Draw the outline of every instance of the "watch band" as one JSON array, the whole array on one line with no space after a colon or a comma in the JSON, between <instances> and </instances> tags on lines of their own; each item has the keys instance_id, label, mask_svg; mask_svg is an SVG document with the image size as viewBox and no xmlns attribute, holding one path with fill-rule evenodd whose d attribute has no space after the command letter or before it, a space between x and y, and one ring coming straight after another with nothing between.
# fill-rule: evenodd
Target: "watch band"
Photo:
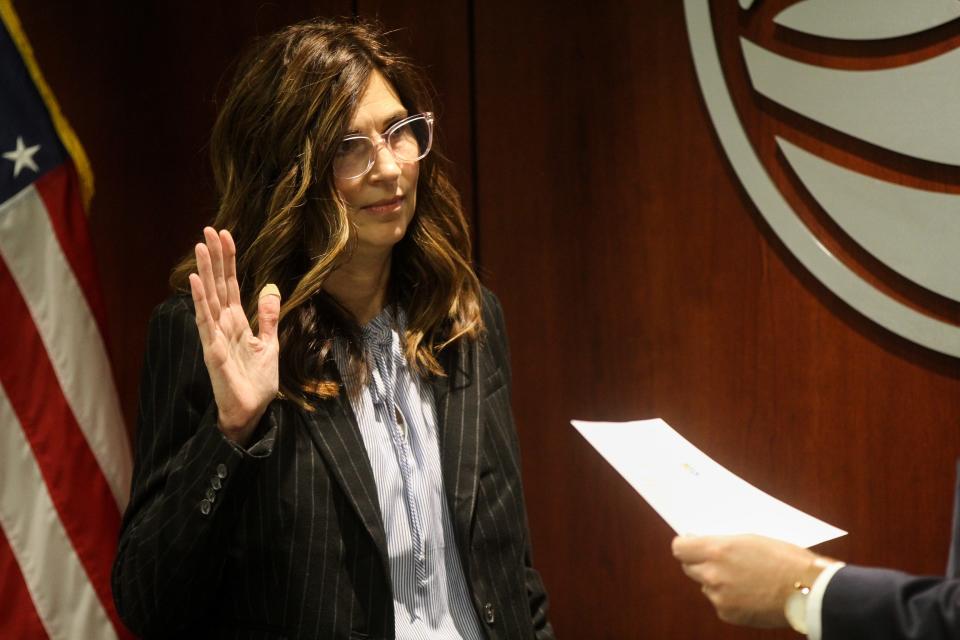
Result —
<instances>
[{"instance_id":1,"label":"watch band","mask_svg":"<svg viewBox=\"0 0 960 640\"><path fill-rule=\"evenodd\" d=\"M823 594L823 588L838 568L842 567L843 563L824 556L815 555L806 570L801 572L800 579L794 582L792 591L784 602L784 615L790 627L799 633L818 638L820 637L819 621L810 621L810 625L814 625L817 629L810 629L808 625L808 612L811 593L815 588L819 589L820 598ZM825 575L827 580L820 586Z\"/></svg>"},{"instance_id":2,"label":"watch band","mask_svg":"<svg viewBox=\"0 0 960 640\"><path fill-rule=\"evenodd\" d=\"M792 629L799 633L806 635L808 631L806 618L808 597L811 590L810 586L797 581L793 586L793 590L787 598L784 605L784 613L787 621Z\"/></svg>"}]
</instances>

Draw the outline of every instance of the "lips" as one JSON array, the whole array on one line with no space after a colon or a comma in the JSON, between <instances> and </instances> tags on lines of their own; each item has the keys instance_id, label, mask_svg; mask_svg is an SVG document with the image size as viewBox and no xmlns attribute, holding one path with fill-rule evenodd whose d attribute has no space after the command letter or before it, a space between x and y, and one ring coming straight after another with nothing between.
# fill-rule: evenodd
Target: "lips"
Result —
<instances>
[{"instance_id":1,"label":"lips","mask_svg":"<svg viewBox=\"0 0 960 640\"><path fill-rule=\"evenodd\" d=\"M404 199L404 196L397 196L390 198L381 200L365 206L361 209L374 213L387 213L397 210L401 205Z\"/></svg>"}]
</instances>

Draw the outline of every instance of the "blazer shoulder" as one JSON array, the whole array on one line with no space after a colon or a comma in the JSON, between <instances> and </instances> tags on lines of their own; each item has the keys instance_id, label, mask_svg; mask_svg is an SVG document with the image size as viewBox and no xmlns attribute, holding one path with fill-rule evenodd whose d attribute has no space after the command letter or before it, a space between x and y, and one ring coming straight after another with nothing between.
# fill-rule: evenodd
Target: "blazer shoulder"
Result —
<instances>
[{"instance_id":1,"label":"blazer shoulder","mask_svg":"<svg viewBox=\"0 0 960 640\"><path fill-rule=\"evenodd\" d=\"M487 305L493 305L499 307L499 301L497 297L490 289L485 286L481 285L480 289L481 291L481 300L482 304Z\"/></svg>"},{"instance_id":2,"label":"blazer shoulder","mask_svg":"<svg viewBox=\"0 0 960 640\"><path fill-rule=\"evenodd\" d=\"M194 353L201 347L197 329L193 301L189 295L177 294L169 297L153 309L149 320L146 339L146 360L153 363L165 360L173 354L184 353Z\"/></svg>"},{"instance_id":3,"label":"blazer shoulder","mask_svg":"<svg viewBox=\"0 0 960 640\"><path fill-rule=\"evenodd\" d=\"M481 352L487 360L486 366L492 371L503 371L506 376L506 382L509 386L511 377L510 368L510 350L505 321L502 308L498 299L489 289L482 288L482 305L483 329L479 343Z\"/></svg>"},{"instance_id":4,"label":"blazer shoulder","mask_svg":"<svg viewBox=\"0 0 960 640\"><path fill-rule=\"evenodd\" d=\"M492 291L481 285L481 313L485 328L488 333L492 330L499 334L504 333L504 322L502 306L498 298Z\"/></svg>"},{"instance_id":5,"label":"blazer shoulder","mask_svg":"<svg viewBox=\"0 0 960 640\"><path fill-rule=\"evenodd\" d=\"M181 293L175 293L153 308L151 315L151 320L156 320L161 319L169 321L177 319L183 320L188 319L193 320L195 316L195 311L192 299L188 294Z\"/></svg>"}]
</instances>

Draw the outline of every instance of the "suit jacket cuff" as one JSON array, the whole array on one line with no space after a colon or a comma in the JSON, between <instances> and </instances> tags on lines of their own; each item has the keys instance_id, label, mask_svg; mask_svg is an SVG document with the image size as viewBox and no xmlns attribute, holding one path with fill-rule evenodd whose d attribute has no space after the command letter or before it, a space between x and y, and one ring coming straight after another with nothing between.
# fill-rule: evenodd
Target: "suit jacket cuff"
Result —
<instances>
[{"instance_id":1,"label":"suit jacket cuff","mask_svg":"<svg viewBox=\"0 0 960 640\"><path fill-rule=\"evenodd\" d=\"M821 640L822 634L822 604L825 592L830 582L836 573L846 565L842 562L835 562L828 565L820 574L814 582L807 600L806 618L807 630L807 636L809 640Z\"/></svg>"}]
</instances>

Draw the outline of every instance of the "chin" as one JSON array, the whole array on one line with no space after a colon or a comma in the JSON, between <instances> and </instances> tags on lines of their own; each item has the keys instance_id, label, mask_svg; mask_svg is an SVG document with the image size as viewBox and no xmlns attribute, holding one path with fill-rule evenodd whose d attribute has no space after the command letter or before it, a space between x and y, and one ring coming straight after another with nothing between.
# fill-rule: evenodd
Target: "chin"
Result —
<instances>
[{"instance_id":1,"label":"chin","mask_svg":"<svg viewBox=\"0 0 960 640\"><path fill-rule=\"evenodd\" d=\"M378 229L373 233L359 233L358 238L358 243L369 248L390 249L402 240L406 232L406 225L397 225L396 227L385 229Z\"/></svg>"}]
</instances>

